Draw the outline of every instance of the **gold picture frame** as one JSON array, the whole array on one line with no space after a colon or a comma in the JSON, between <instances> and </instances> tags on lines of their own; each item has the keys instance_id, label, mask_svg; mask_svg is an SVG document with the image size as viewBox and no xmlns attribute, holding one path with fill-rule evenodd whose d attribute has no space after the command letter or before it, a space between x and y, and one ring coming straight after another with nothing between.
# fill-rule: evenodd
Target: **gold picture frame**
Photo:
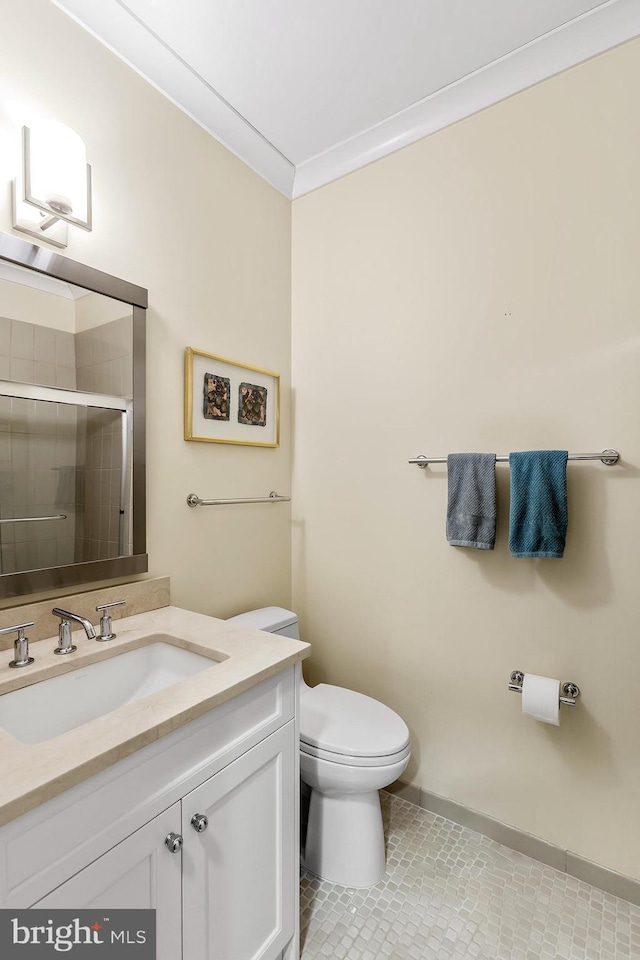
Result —
<instances>
[{"instance_id":1,"label":"gold picture frame","mask_svg":"<svg viewBox=\"0 0 640 960\"><path fill-rule=\"evenodd\" d=\"M280 420L280 374L186 346L185 358L184 440L214 443L226 443L274 448L279 446Z\"/></svg>"}]
</instances>

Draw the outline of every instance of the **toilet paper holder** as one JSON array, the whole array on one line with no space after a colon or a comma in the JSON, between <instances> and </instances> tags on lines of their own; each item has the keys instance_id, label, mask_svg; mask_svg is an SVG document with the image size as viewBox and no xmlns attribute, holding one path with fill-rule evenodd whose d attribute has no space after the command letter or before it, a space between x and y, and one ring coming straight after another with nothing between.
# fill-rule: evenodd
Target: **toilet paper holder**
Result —
<instances>
[{"instance_id":1,"label":"toilet paper holder","mask_svg":"<svg viewBox=\"0 0 640 960\"><path fill-rule=\"evenodd\" d=\"M561 689L564 695L559 697L560 703L572 706L576 705L576 700L580 695L580 690L576 683L570 682L565 682L561 684ZM524 679L524 673L518 669L511 672L508 688L511 692L522 693L522 687Z\"/></svg>"}]
</instances>

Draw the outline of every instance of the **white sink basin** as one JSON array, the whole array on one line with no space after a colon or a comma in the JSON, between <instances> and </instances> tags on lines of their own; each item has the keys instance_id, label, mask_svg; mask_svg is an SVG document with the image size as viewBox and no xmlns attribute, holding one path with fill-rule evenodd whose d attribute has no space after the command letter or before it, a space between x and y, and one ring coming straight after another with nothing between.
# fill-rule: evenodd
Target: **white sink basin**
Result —
<instances>
[{"instance_id":1,"label":"white sink basin","mask_svg":"<svg viewBox=\"0 0 640 960\"><path fill-rule=\"evenodd\" d=\"M179 681L216 665L217 661L169 643L172 638L159 636L154 641L136 649L113 655L109 658L33 684L0 696L0 727L20 742L31 744L43 742L126 705L140 700Z\"/></svg>"}]
</instances>

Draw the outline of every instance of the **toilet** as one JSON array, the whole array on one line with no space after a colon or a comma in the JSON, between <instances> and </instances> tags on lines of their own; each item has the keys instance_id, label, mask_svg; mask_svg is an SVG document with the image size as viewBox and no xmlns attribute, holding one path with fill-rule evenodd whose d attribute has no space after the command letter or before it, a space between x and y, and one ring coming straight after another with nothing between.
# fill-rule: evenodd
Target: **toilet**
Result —
<instances>
[{"instance_id":1,"label":"toilet","mask_svg":"<svg viewBox=\"0 0 640 960\"><path fill-rule=\"evenodd\" d=\"M304 866L316 876L348 887L363 888L373 886L381 880L385 871L385 855L383 825L378 791L395 781L405 770L410 758L409 732L405 723L395 712L375 699L348 689L323 683L311 688L302 680L300 703L300 778L311 790L306 843L303 859ZM278 607L266 607L233 617L228 621L300 640L296 613Z\"/></svg>"}]
</instances>

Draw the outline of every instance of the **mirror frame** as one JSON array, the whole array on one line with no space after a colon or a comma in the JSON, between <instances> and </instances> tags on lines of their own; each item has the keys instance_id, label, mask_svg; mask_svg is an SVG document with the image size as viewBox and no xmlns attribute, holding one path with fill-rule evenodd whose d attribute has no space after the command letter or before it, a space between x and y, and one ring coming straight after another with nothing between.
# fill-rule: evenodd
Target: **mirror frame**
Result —
<instances>
[{"instance_id":1,"label":"mirror frame","mask_svg":"<svg viewBox=\"0 0 640 960\"><path fill-rule=\"evenodd\" d=\"M146 415L146 311L148 304L148 291L143 288L57 254L8 234L0 233L0 259L131 305L133 313L133 423L132 464L132 502L133 554L106 560L88 561L15 573L0 574L0 600L86 583L141 574L148 571L148 557L146 553L146 444L145 437Z\"/></svg>"}]
</instances>

